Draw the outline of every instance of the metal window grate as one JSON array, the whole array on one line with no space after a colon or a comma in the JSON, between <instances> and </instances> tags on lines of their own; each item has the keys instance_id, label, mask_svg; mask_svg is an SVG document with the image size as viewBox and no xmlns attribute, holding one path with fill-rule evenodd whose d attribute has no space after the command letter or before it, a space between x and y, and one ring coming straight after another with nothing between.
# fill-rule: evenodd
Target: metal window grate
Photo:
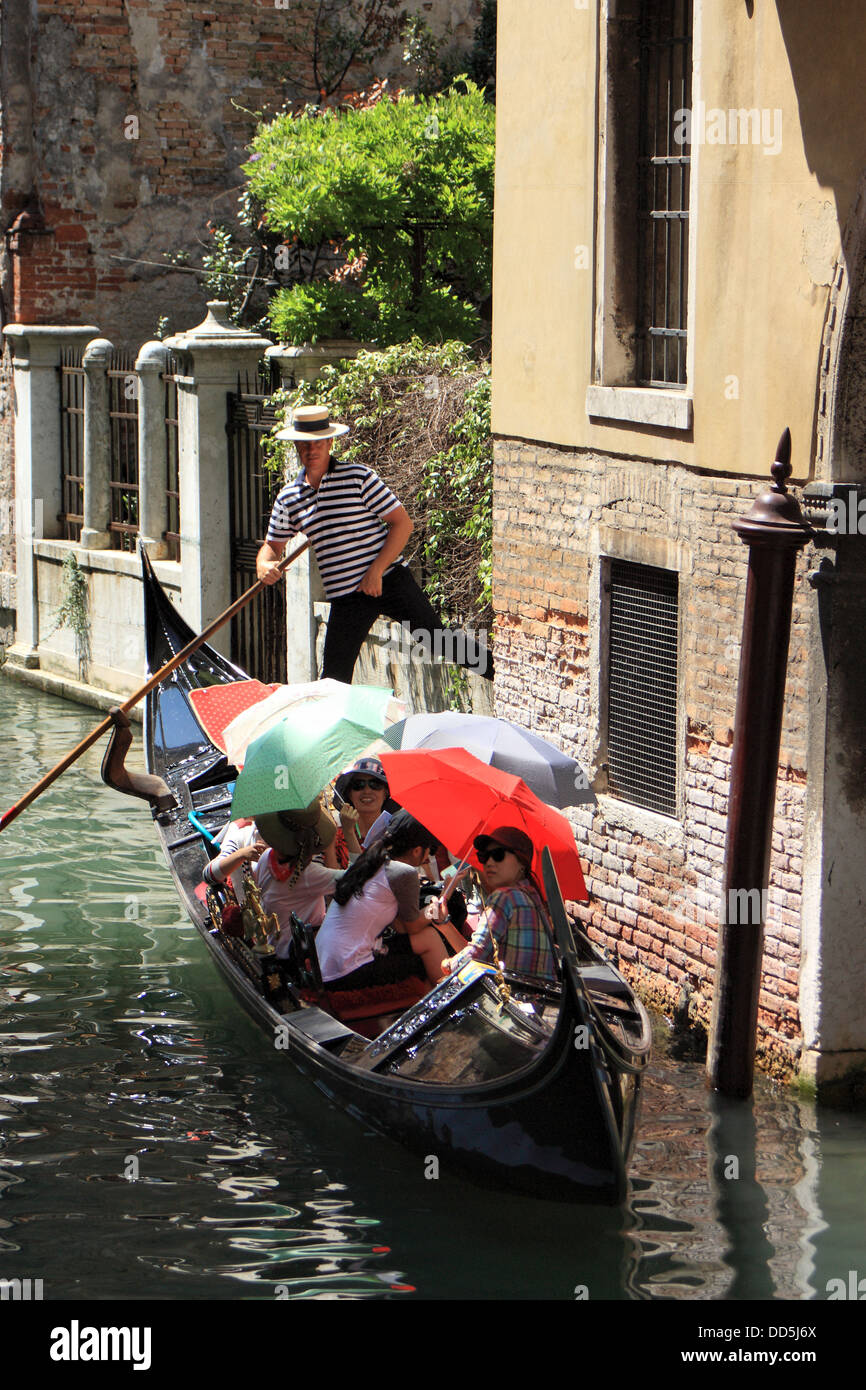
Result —
<instances>
[{"instance_id":1,"label":"metal window grate","mask_svg":"<svg viewBox=\"0 0 866 1390\"><path fill-rule=\"evenodd\" d=\"M618 797L662 814L673 815L676 811L678 575L674 572L622 561L611 561L609 599L608 759L610 791Z\"/></svg>"},{"instance_id":2,"label":"metal window grate","mask_svg":"<svg viewBox=\"0 0 866 1390\"><path fill-rule=\"evenodd\" d=\"M231 594L233 601L256 581L255 557L264 537L273 503L283 483L279 476L265 467L262 443L278 418L269 398L273 387L269 369L239 379L237 392L229 395L227 423L229 478L231 554ZM256 602L244 608L231 622L231 659L261 681L286 682L286 606L284 585L267 586Z\"/></svg>"},{"instance_id":3,"label":"metal window grate","mask_svg":"<svg viewBox=\"0 0 866 1390\"><path fill-rule=\"evenodd\" d=\"M135 552L139 523L138 395L138 383L134 355L115 350L112 354L108 371L110 454L110 511L109 530L112 548Z\"/></svg>"},{"instance_id":4,"label":"metal window grate","mask_svg":"<svg viewBox=\"0 0 866 1390\"><path fill-rule=\"evenodd\" d=\"M63 540L79 541L83 523L84 455L83 431L84 419L84 385L85 373L82 365L80 348L64 347L61 353L60 373L61 457L61 511L58 515Z\"/></svg>"},{"instance_id":5,"label":"metal window grate","mask_svg":"<svg viewBox=\"0 0 866 1390\"><path fill-rule=\"evenodd\" d=\"M638 380L641 385L684 386L686 382L688 243L690 146L676 142L677 112L691 108L692 0L642 0L639 31L640 73L639 146L638 316L637 320Z\"/></svg>"},{"instance_id":6,"label":"metal window grate","mask_svg":"<svg viewBox=\"0 0 866 1390\"><path fill-rule=\"evenodd\" d=\"M167 523L163 536L167 544L168 559L180 561L179 470L179 443L178 390L176 378L179 373L179 361L169 351L162 377L164 385L164 411L166 463L165 480Z\"/></svg>"}]
</instances>

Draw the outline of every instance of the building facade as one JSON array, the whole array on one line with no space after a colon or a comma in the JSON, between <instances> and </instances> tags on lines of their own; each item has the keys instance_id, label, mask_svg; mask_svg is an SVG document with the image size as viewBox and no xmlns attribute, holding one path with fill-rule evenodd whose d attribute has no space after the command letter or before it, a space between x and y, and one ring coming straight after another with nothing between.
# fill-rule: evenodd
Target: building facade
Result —
<instances>
[{"instance_id":1,"label":"building facade","mask_svg":"<svg viewBox=\"0 0 866 1390\"><path fill-rule=\"evenodd\" d=\"M730 525L767 486L777 441L786 425L793 435L793 485L818 523L815 540L798 557L769 889L761 911L766 939L759 1013L759 1056L765 1068L849 1093L866 1062L866 900L863 647L866 552L854 520L865 471L861 398L866 207L866 95L856 70L866 37L866 16L853 0L841 0L828 24L806 0L767 6L745 0L551 0L543 32L517 0L502 0L499 11L496 218L494 261L495 602L498 712L558 738L591 772L599 806L572 813L593 896L582 917L657 1004L707 1026L712 997L747 554Z\"/></svg>"}]
</instances>

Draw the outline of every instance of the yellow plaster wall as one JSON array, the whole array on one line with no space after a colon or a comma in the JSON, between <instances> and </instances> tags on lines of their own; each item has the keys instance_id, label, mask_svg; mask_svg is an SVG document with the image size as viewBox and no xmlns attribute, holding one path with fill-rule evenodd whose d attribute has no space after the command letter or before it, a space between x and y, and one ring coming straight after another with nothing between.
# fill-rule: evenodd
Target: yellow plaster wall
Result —
<instances>
[{"instance_id":1,"label":"yellow plaster wall","mask_svg":"<svg viewBox=\"0 0 866 1390\"><path fill-rule=\"evenodd\" d=\"M594 191L595 21L591 11L577 11L572 0L551 0L538 8L516 0L499 0L497 54L497 142L494 231L494 427L497 432L575 443L575 400L582 392L590 369L592 272L574 270L575 246L592 247L594 236Z\"/></svg>"},{"instance_id":2,"label":"yellow plaster wall","mask_svg":"<svg viewBox=\"0 0 866 1390\"><path fill-rule=\"evenodd\" d=\"M621 454L637 453L711 470L765 474L783 426L791 426L796 478L806 477L812 456L818 364L828 293L844 224L866 159L866 87L860 71L866 46L866 7L857 0L837 0L832 20L809 0L760 1L749 18L743 0L696 0L696 74L693 98L711 108L781 108L781 152L771 156L756 145L693 146L692 212L697 236L696 287L692 305L694 437L634 426L589 422L583 401L592 370L598 59L596 0L584 11L571 0L546 0L543 7L499 0L496 213L494 248L494 430L499 434ZM590 247L590 269L575 268L575 247Z\"/></svg>"}]
</instances>

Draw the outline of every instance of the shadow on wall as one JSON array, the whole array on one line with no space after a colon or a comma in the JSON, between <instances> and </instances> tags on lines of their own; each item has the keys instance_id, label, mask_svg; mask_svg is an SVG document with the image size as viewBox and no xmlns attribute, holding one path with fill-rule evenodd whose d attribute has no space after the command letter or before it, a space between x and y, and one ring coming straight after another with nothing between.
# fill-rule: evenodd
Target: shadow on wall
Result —
<instances>
[{"instance_id":1,"label":"shadow on wall","mask_svg":"<svg viewBox=\"0 0 866 1390\"><path fill-rule=\"evenodd\" d=\"M820 183L828 212L832 196L847 279L839 279L839 263L829 266L827 282L838 288L839 297L825 337L827 398L821 408L832 423L832 445L828 463L831 478L862 482L866 477L863 442L866 437L866 134L866 85L862 80L862 56L866 35L866 13L861 0L836 0L831 23L821 22L821 8L798 0L776 0L779 22L796 93L802 142L808 167ZM804 227L804 260L825 258L830 230L816 201L816 217Z\"/></svg>"},{"instance_id":2,"label":"shadow on wall","mask_svg":"<svg viewBox=\"0 0 866 1390\"><path fill-rule=\"evenodd\" d=\"M436 712L451 709L465 710L480 715L494 715L492 682L447 663L413 658L406 648L399 625L380 620L375 623L358 659L354 675L355 682L391 687L398 698L406 702L409 713ZM317 642L317 669L321 669L326 628L330 605L316 602Z\"/></svg>"},{"instance_id":3,"label":"shadow on wall","mask_svg":"<svg viewBox=\"0 0 866 1390\"><path fill-rule=\"evenodd\" d=\"M808 166L825 190L834 195L839 226L845 227L866 159L866 88L862 76L863 47L866 36L866 13L861 0L835 0L831 24L819 7L806 0L776 0L779 22L796 92L802 139Z\"/></svg>"}]
</instances>

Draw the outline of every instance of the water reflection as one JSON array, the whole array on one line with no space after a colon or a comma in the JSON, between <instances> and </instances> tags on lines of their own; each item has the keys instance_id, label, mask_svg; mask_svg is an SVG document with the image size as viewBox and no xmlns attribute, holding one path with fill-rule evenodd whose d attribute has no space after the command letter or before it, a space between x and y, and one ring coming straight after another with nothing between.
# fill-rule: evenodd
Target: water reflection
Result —
<instances>
[{"instance_id":1,"label":"water reflection","mask_svg":"<svg viewBox=\"0 0 866 1390\"><path fill-rule=\"evenodd\" d=\"M648 1079L629 1203L621 1210L570 1207L487 1192L440 1168L439 1180L426 1179L424 1160L368 1133L327 1103L266 1040L233 1001L180 910L145 807L109 791L100 783L97 748L0 838L0 1277L44 1278L46 1298L348 1298L765 1299L826 1297L827 1282L863 1265L866 1124L860 1117L823 1112L760 1081L752 1104L724 1103L705 1091L701 1065L665 1055L662 1035ZM1 776L12 800L71 748L93 724L90 713L0 680Z\"/></svg>"}]
</instances>

